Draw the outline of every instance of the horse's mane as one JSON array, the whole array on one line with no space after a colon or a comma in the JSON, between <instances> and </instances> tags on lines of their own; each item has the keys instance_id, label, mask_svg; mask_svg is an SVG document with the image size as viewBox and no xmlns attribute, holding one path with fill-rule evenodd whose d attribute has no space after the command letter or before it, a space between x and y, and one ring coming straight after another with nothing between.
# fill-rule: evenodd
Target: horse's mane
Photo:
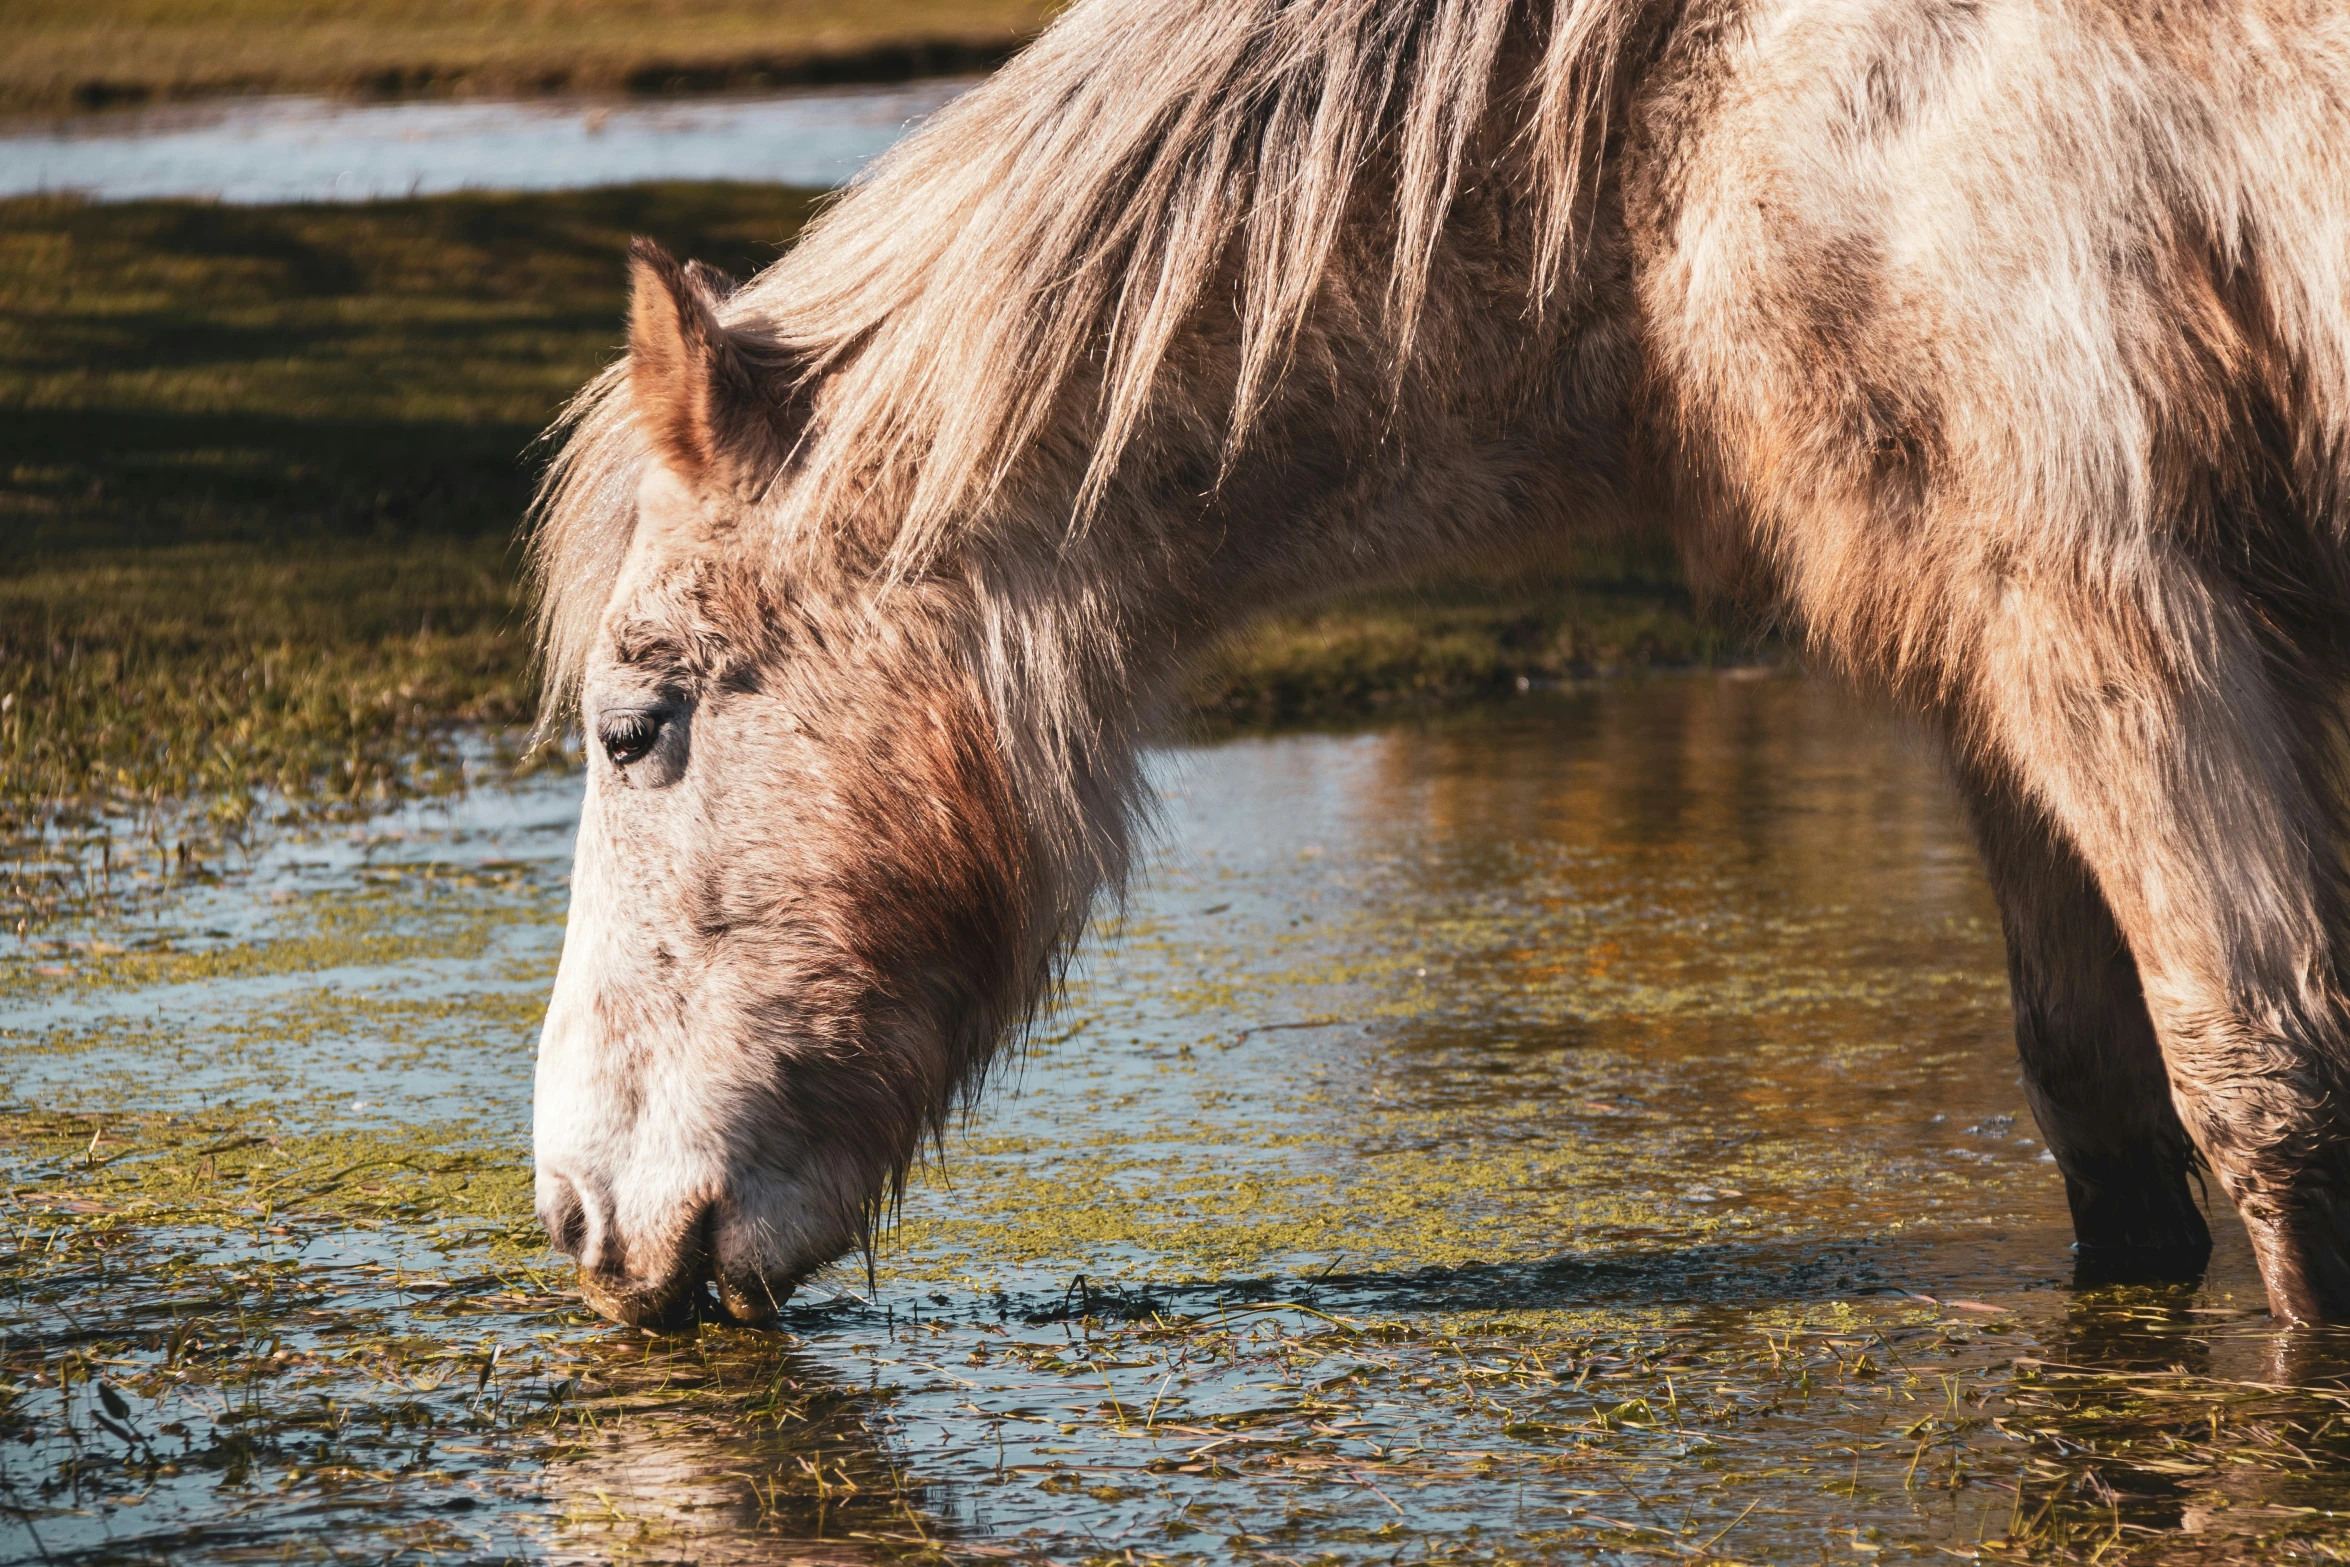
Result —
<instances>
[{"instance_id":1,"label":"horse's mane","mask_svg":"<svg viewBox=\"0 0 2350 1567\"><path fill-rule=\"evenodd\" d=\"M852 491L883 499L900 519L892 559L901 571L925 562L984 502L1051 419L1076 374L1099 382L1098 426L1070 520L1080 526L1154 406L1164 356L1219 276L1230 278L1240 353L1225 444L1228 461L1251 430L1340 248L1342 225L1372 177L1391 231L1383 323L1400 374L1422 313L1432 263L1473 145L1506 147L1504 166L1469 175L1512 181L1538 226L1529 306L1539 310L1566 274L1619 60L1644 0L1081 0L1016 61L933 118L817 219L783 260L726 302L725 321L788 348L824 388L823 414L792 462L799 514L825 515ZM532 546L550 714L568 705L629 537L645 449L630 411L624 363L593 380L565 414L566 441L542 485Z\"/></svg>"}]
</instances>

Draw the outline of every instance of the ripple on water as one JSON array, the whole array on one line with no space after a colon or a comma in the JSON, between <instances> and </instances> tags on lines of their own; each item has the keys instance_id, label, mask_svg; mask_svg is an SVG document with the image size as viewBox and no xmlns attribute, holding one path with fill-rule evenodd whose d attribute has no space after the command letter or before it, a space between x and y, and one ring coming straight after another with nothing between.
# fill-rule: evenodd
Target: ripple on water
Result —
<instances>
[{"instance_id":1,"label":"ripple on water","mask_svg":"<svg viewBox=\"0 0 2350 1567\"><path fill-rule=\"evenodd\" d=\"M0 1324L0 1525L60 1559L240 1559L249 1554L741 1560L922 1554L1317 1559L1986 1554L2032 1560L2236 1560L2347 1547L2341 1360L2329 1338L2273 1336L2234 1226L2201 1288L2073 1290L2062 1198L2016 1087L1996 923L1935 763L1921 744L1810 684L1689 679L1607 685L1377 732L1238 741L1163 755L1156 772L1171 840L1120 925L1099 935L1020 1069L908 1200L871 1283L852 1265L809 1291L778 1336L719 1330L661 1342L586 1320L530 1221L526 1120L532 1034L558 948L574 781L545 780L266 850L254 870L156 907L109 955L0 962L0 1095L13 1247Z\"/></svg>"}]
</instances>

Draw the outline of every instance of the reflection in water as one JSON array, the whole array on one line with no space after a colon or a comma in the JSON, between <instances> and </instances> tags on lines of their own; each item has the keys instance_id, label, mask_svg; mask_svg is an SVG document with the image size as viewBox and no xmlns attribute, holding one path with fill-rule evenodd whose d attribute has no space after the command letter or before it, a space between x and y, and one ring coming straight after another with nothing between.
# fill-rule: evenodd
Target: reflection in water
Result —
<instances>
[{"instance_id":1,"label":"reflection in water","mask_svg":"<svg viewBox=\"0 0 2350 1567\"><path fill-rule=\"evenodd\" d=\"M557 190L664 180L740 180L813 187L842 185L907 130L971 84L958 79L688 101L427 101L366 105L303 97L256 98L93 115L0 130L0 197L70 191L103 201L198 197L238 204L399 199L465 190Z\"/></svg>"},{"instance_id":2,"label":"reflection in water","mask_svg":"<svg viewBox=\"0 0 2350 1567\"><path fill-rule=\"evenodd\" d=\"M1167 850L1001 1092L909 1197L873 1284L846 1268L796 1301L780 1337L722 1329L661 1341L587 1321L528 1219L529 1040L553 969L574 780L386 823L364 843L280 847L256 869L75 957L0 958L0 1123L17 1217L0 1333L0 1548L18 1521L60 1560L150 1546L177 1559L330 1555L325 1523L389 1557L867 1561L869 1552L1150 1561L1926 1556L2219 1562L2350 1551L2350 1357L2332 1335L2272 1333L2239 1229L2223 1222L2209 1278L2172 1289L2072 1289L2063 1198L2017 1088L1997 926L1933 755L1866 711L1803 681L1697 679L1610 684L1377 732L1234 741L1158 760Z\"/></svg>"},{"instance_id":3,"label":"reflection in water","mask_svg":"<svg viewBox=\"0 0 2350 1567\"><path fill-rule=\"evenodd\" d=\"M1169 772L1176 850L1065 1010L1049 1065L1074 1094L1037 1083L986 1123L1020 1150L988 1204L1034 1196L1030 1227L1080 1183L1094 1239L1093 1262L1163 1277L1241 1266L1560 1264L1627 1266L1627 1248L1818 1254L1823 1243L1879 1251L1898 1235L1900 1281L1922 1289L1952 1276L1984 1290L2057 1278L2068 1261L2061 1202L2016 1087L1996 925L1933 759L1817 687L1795 682L1672 681L1570 694L1466 721L1349 737L1234 744L1179 760ZM970 1233L993 1213L940 1198L909 1210L917 1254L934 1212ZM1255 1183L1245 1207L1227 1200L1241 1169ZM1999 1253L1970 1255L1995 1227ZM1091 1153L1056 1159L1043 1142Z\"/></svg>"},{"instance_id":4,"label":"reflection in water","mask_svg":"<svg viewBox=\"0 0 2350 1567\"><path fill-rule=\"evenodd\" d=\"M651 1353L624 1341L583 1379L582 1399L593 1415L545 1460L541 1478L546 1559L559 1563L602 1563L631 1556L688 1559L708 1567L773 1563L781 1552L797 1563L858 1564L895 1559L887 1546L918 1544L929 1534L922 1487L905 1483L869 1424L881 1400L840 1384L823 1363L779 1345L773 1336L716 1332Z\"/></svg>"},{"instance_id":5,"label":"reflection in water","mask_svg":"<svg viewBox=\"0 0 2350 1567\"><path fill-rule=\"evenodd\" d=\"M1934 758L1813 685L1678 682L1639 701L1590 695L1493 723L1398 741L1351 812L1360 838L1391 843L1393 871L1375 886L1381 922L1441 939L1420 1012L1373 1047L1398 1096L1447 1107L1482 1138L1559 1145L1582 1208L1601 1190L1624 1191L1633 1231L1671 1234L1699 1204L1724 1216L1703 1229L1716 1241L1788 1234L1809 1255L1823 1236L1862 1245L1905 1234L1904 1283L1960 1278L1980 1289L2058 1269L2068 1240L2052 1177L2015 1168L2040 1156L2014 1080L1996 923ZM1975 1235L1928 1237L1952 1194L1981 1228L1983 1175L1996 1169L2017 1246L1999 1260L1964 1255ZM1570 1152L1619 1145L1636 1125L1639 1144L1588 1170ZM1584 1225L1581 1246L1604 1239L1604 1226Z\"/></svg>"}]
</instances>

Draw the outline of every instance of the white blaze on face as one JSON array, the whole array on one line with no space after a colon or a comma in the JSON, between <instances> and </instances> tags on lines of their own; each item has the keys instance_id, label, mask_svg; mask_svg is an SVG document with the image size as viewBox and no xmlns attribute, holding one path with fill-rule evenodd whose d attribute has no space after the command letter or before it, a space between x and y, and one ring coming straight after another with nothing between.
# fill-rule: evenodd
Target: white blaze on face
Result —
<instances>
[{"instance_id":1,"label":"white blaze on face","mask_svg":"<svg viewBox=\"0 0 2350 1567\"><path fill-rule=\"evenodd\" d=\"M686 1261L676 1253L694 1245L705 1192L721 1184L690 1150L699 1116L692 1093L680 1093L673 1061L683 1043L675 975L663 976L642 930L630 930L612 866L616 847L609 820L610 768L592 759L573 870L572 899L561 963L540 1044L533 1106L538 1211L552 1234L609 1295L666 1295Z\"/></svg>"},{"instance_id":2,"label":"white blaze on face","mask_svg":"<svg viewBox=\"0 0 2350 1567\"><path fill-rule=\"evenodd\" d=\"M737 1319L767 1316L802 1276L856 1248L885 1193L1040 988L1050 924L1032 912L1043 893L989 708L970 672L965 607L953 584L902 585L881 628L860 582L821 574L781 585L740 545L747 470L730 443L773 437L772 421L728 404L757 374L681 269L640 253L629 389L651 449L628 550L585 663L580 698L588 771L563 957L540 1044L534 1129L539 1213L558 1243L576 1254L589 1303L632 1322L670 1322L689 1312L707 1281Z\"/></svg>"},{"instance_id":3,"label":"white blaze on face","mask_svg":"<svg viewBox=\"0 0 2350 1567\"><path fill-rule=\"evenodd\" d=\"M785 1107L794 1073L787 1016L792 974L753 933L703 929L727 882L756 853L711 798L759 774L740 717L657 658L639 664L599 659L583 703L590 753L564 951L539 1049L535 1117L538 1209L551 1234L579 1259L583 1285L599 1308L637 1321L675 1317L713 1273L738 1315L764 1316L792 1279L845 1249L839 1202L817 1203L798 1173L802 1140ZM657 582L633 563L626 587Z\"/></svg>"}]
</instances>

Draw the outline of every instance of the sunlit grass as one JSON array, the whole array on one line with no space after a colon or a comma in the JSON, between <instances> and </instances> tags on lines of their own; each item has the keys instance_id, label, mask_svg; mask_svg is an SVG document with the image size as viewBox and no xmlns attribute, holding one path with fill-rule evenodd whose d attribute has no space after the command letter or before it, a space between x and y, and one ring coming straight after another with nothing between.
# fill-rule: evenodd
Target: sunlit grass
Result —
<instances>
[{"instance_id":1,"label":"sunlit grass","mask_svg":"<svg viewBox=\"0 0 2350 1567\"><path fill-rule=\"evenodd\" d=\"M528 716L532 685L512 571L502 544L466 541L406 546L303 547L287 553L217 545L67 559L0 581L0 826L27 830L57 811L134 811L178 800L204 800L225 819L241 820L257 791L369 801L381 798L395 771L427 790L454 763L440 732L453 720L511 726Z\"/></svg>"}]
</instances>

